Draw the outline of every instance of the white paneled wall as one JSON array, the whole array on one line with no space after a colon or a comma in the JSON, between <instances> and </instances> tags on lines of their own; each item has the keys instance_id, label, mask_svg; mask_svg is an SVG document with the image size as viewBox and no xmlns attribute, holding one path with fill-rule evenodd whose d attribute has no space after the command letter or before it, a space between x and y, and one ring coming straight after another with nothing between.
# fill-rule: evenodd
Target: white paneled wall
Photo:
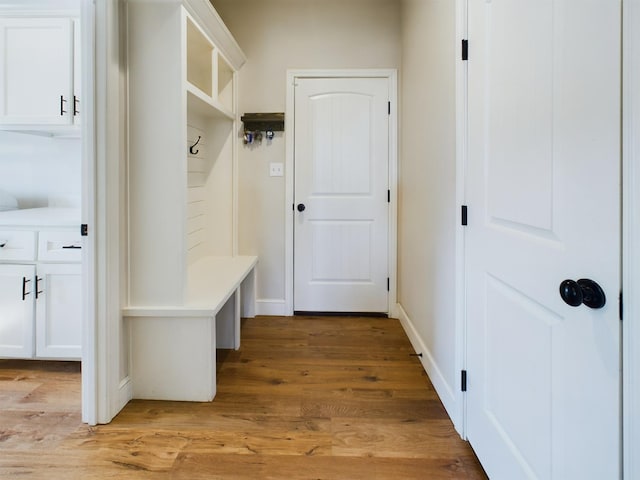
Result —
<instances>
[{"instance_id":1,"label":"white paneled wall","mask_svg":"<svg viewBox=\"0 0 640 480\"><path fill-rule=\"evenodd\" d=\"M187 232L188 264L191 264L205 255L206 227L207 223L206 192L206 186L208 170L207 153L207 138L204 130L189 123L187 127L188 177L187 212ZM193 154L189 148L197 142L199 143L193 148Z\"/></svg>"}]
</instances>

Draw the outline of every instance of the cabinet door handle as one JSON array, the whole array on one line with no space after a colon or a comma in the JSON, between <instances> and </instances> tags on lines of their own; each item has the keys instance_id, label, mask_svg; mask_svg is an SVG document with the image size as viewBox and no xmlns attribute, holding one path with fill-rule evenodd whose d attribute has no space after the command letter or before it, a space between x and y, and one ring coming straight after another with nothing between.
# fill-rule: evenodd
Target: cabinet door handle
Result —
<instances>
[{"instance_id":1,"label":"cabinet door handle","mask_svg":"<svg viewBox=\"0 0 640 480\"><path fill-rule=\"evenodd\" d=\"M38 299L40 294L44 293L42 292L44 291L39 290L39 282L43 279L37 276L36 275L35 284L35 298Z\"/></svg>"},{"instance_id":2,"label":"cabinet door handle","mask_svg":"<svg viewBox=\"0 0 640 480\"><path fill-rule=\"evenodd\" d=\"M61 95L60 98L60 115L62 116L66 113L67 113L65 109L64 111L64 104L68 101L66 100L65 100L63 95Z\"/></svg>"},{"instance_id":3,"label":"cabinet door handle","mask_svg":"<svg viewBox=\"0 0 640 480\"><path fill-rule=\"evenodd\" d=\"M25 297L31 293L32 292L27 292L26 289L26 284L32 280L25 277L23 277L22 290L22 299L23 301L27 298Z\"/></svg>"},{"instance_id":4,"label":"cabinet door handle","mask_svg":"<svg viewBox=\"0 0 640 480\"><path fill-rule=\"evenodd\" d=\"M80 249L83 247L76 245L65 245L67 246L62 246L62 249Z\"/></svg>"},{"instance_id":5,"label":"cabinet door handle","mask_svg":"<svg viewBox=\"0 0 640 480\"><path fill-rule=\"evenodd\" d=\"M75 94L73 97L74 101L74 110L73 115L75 116L79 115L80 112L79 111L78 106L80 102L80 101Z\"/></svg>"},{"instance_id":6,"label":"cabinet door handle","mask_svg":"<svg viewBox=\"0 0 640 480\"><path fill-rule=\"evenodd\" d=\"M0 248L4 248L7 244L8 242L8 240L0 240Z\"/></svg>"}]
</instances>

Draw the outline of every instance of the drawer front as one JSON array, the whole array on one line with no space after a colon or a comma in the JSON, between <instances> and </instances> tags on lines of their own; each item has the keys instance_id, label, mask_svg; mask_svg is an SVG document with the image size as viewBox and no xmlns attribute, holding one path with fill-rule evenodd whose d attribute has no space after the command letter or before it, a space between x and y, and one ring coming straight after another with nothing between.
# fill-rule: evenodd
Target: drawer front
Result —
<instances>
[{"instance_id":1,"label":"drawer front","mask_svg":"<svg viewBox=\"0 0 640 480\"><path fill-rule=\"evenodd\" d=\"M53 262L81 262L82 240L80 234L74 231L40 231L38 237L38 260L44 262L50 261Z\"/></svg>"},{"instance_id":2,"label":"drawer front","mask_svg":"<svg viewBox=\"0 0 640 480\"><path fill-rule=\"evenodd\" d=\"M31 261L35 260L35 232L31 231L24 231L0 230L0 261L6 260L19 261Z\"/></svg>"}]
</instances>

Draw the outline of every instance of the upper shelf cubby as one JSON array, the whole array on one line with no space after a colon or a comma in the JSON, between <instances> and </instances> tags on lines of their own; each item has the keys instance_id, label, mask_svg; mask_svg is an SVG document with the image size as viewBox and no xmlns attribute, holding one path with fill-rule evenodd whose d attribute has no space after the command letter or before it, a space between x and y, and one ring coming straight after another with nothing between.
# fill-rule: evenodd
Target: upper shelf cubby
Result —
<instances>
[{"instance_id":1,"label":"upper shelf cubby","mask_svg":"<svg viewBox=\"0 0 640 480\"><path fill-rule=\"evenodd\" d=\"M189 94L190 106L195 106L194 100L201 100L202 104L198 107L199 113L217 117L224 116L234 118L235 107L234 102L235 74L236 70L226 58L220 50L191 16L188 13L185 17L186 27L186 60L187 82L186 89ZM220 111L206 112L209 107Z\"/></svg>"},{"instance_id":2,"label":"upper shelf cubby","mask_svg":"<svg viewBox=\"0 0 640 480\"><path fill-rule=\"evenodd\" d=\"M210 41L206 38L190 18L186 18L187 42L187 81L198 88L209 97L213 97L214 48Z\"/></svg>"}]
</instances>

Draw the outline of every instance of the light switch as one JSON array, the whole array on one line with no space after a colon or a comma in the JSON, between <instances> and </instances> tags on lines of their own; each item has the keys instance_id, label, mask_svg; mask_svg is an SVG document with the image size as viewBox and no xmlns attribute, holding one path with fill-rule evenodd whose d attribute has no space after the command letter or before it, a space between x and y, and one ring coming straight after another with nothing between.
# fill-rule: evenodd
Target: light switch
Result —
<instances>
[{"instance_id":1,"label":"light switch","mask_svg":"<svg viewBox=\"0 0 640 480\"><path fill-rule=\"evenodd\" d=\"M284 173L284 167L283 163L270 163L270 176L273 177L282 177Z\"/></svg>"}]
</instances>

